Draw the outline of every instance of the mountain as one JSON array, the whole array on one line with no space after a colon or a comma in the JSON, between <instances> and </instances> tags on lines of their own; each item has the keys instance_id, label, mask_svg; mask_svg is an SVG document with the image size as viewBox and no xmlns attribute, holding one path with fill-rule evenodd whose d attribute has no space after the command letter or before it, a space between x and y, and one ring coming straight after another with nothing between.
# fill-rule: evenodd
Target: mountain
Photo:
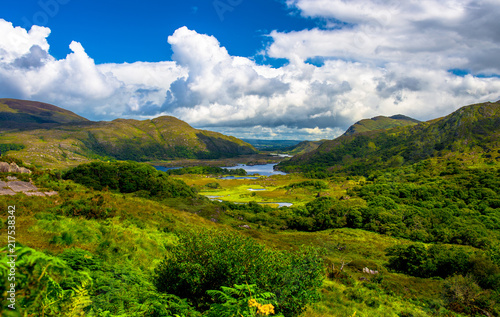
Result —
<instances>
[{"instance_id":1,"label":"mountain","mask_svg":"<svg viewBox=\"0 0 500 317\"><path fill-rule=\"evenodd\" d=\"M411 164L432 157L459 157L461 161L480 162L494 162L500 160L500 101L465 106L445 117L412 125L400 126L382 130L373 130L351 134L345 134L338 138L325 142L315 150L295 157L278 165L281 170L288 171L332 171L336 170L363 174L367 174L376 168L395 167L405 164Z\"/></svg>"},{"instance_id":2,"label":"mountain","mask_svg":"<svg viewBox=\"0 0 500 317\"><path fill-rule=\"evenodd\" d=\"M88 119L79 116L72 112L50 104L39 102L14 99L7 99L0 99L0 129L28 129L39 128L44 126L53 126L59 124L63 124L88 121Z\"/></svg>"},{"instance_id":3,"label":"mountain","mask_svg":"<svg viewBox=\"0 0 500 317\"><path fill-rule=\"evenodd\" d=\"M142 161L164 160L180 158L206 159L211 158L233 157L240 155L257 153L255 148L249 144L233 137L210 131L195 129L184 122L174 117L164 116L149 120L117 119L110 122L92 122L73 113L55 106L28 101L17 100L13 102L4 99L0 109L4 113L12 113L23 119L19 122L29 123L29 127L23 126L13 130L12 126L8 129L3 128L14 118L8 116L0 117L0 142L0 147L18 151L8 153L28 163L34 163L42 165L72 165L87 161L92 158L107 157L112 159Z\"/></svg>"},{"instance_id":4,"label":"mountain","mask_svg":"<svg viewBox=\"0 0 500 317\"><path fill-rule=\"evenodd\" d=\"M400 126L416 125L421 122L417 120L403 115L396 115L391 117L379 116L369 119L364 119L355 123L346 130L345 135L352 135L352 134L364 132L376 130L387 129Z\"/></svg>"},{"instance_id":5,"label":"mountain","mask_svg":"<svg viewBox=\"0 0 500 317\"><path fill-rule=\"evenodd\" d=\"M254 146L256 149L264 151L281 151L291 147L293 147L300 143L302 141L296 140L277 140L257 139L241 139L244 141Z\"/></svg>"},{"instance_id":6,"label":"mountain","mask_svg":"<svg viewBox=\"0 0 500 317\"><path fill-rule=\"evenodd\" d=\"M303 154L315 150L322 144L327 140L319 140L317 141L303 141L294 146L289 147L282 150L292 155Z\"/></svg>"},{"instance_id":7,"label":"mountain","mask_svg":"<svg viewBox=\"0 0 500 317\"><path fill-rule=\"evenodd\" d=\"M421 121L402 115L396 115L391 117L379 116L369 119L364 119L355 123L347 129L344 135L351 135L364 132L387 129L400 126L417 125ZM328 140L319 140L317 141L303 141L295 145L284 148L281 150L294 155L304 154L315 150Z\"/></svg>"}]
</instances>

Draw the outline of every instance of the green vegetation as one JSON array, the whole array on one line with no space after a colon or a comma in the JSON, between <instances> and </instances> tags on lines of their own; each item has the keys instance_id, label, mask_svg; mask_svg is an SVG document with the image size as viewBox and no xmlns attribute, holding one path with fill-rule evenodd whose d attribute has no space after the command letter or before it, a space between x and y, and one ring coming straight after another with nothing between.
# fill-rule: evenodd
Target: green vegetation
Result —
<instances>
[{"instance_id":1,"label":"green vegetation","mask_svg":"<svg viewBox=\"0 0 500 317\"><path fill-rule=\"evenodd\" d=\"M374 170L413 164L434 157L454 157L467 161L472 160L492 164L500 160L500 146L498 142L498 135L500 127L500 102L466 106L443 118L410 126L397 127L392 129L371 131L349 135L344 135L334 140L325 142L316 150L293 158L278 165L281 170L288 171L300 171L307 172L309 177L325 178L339 172L368 176Z\"/></svg>"},{"instance_id":2,"label":"green vegetation","mask_svg":"<svg viewBox=\"0 0 500 317\"><path fill-rule=\"evenodd\" d=\"M226 136L216 132L194 129L186 123L173 117L165 116L143 121L119 119L108 122L92 122L71 112L52 105L29 101L8 99L0 99L0 129L3 133L0 137L0 144L10 143L21 144L24 148L18 148L12 155L30 164L36 164L42 167L62 167L73 166L93 159L147 161L160 161L178 158L193 159L214 159L234 157L240 155L253 154L257 152L253 146L234 137Z\"/></svg>"},{"instance_id":3,"label":"green vegetation","mask_svg":"<svg viewBox=\"0 0 500 317\"><path fill-rule=\"evenodd\" d=\"M216 168L195 167L167 174L143 163L115 161L86 163L66 170L33 169L32 174L1 173L2 182L13 176L34 183L42 192L57 191L56 196L0 196L0 211L16 205L16 312L4 309L3 316L154 316L177 317L262 316L327 317L429 316L450 317L473 316L500 316L500 172L498 164L498 107L495 103L467 107L441 120L388 130L363 132L328 142L307 156L282 164L305 172L254 179L217 179L227 171ZM0 259L0 288L3 308L7 305L9 265L5 256ZM135 124L142 130L151 123L119 120L109 125L119 124L122 128ZM0 216L0 230L7 230L12 221L4 211ZM36 136L37 144L53 142L54 138ZM275 202L290 202L293 206L277 208ZM23 163L13 157L2 157L3 161ZM221 201L211 201L199 194L214 196ZM413 147L420 137L420 148ZM104 136L94 133L96 141Z\"/></svg>"},{"instance_id":4,"label":"green vegetation","mask_svg":"<svg viewBox=\"0 0 500 317\"><path fill-rule=\"evenodd\" d=\"M500 194L496 188L500 188L500 172L497 168L469 169L453 161L448 162L444 165L427 161L411 166L372 174L364 181L348 190L345 195L338 198L328 196L316 198L303 206L285 208L275 211L271 221L277 226L301 230L312 231L343 227L358 228L398 237L424 242L433 242L469 245L477 248L488 249L492 241L500 241L500 216L497 211L500 206ZM315 181L307 181L289 185L284 188L312 186L323 188L325 182ZM256 218L251 215L238 214L249 221L263 221L262 217Z\"/></svg>"},{"instance_id":5,"label":"green vegetation","mask_svg":"<svg viewBox=\"0 0 500 317\"><path fill-rule=\"evenodd\" d=\"M325 142L327 140L321 140L317 141L303 141L296 145L292 146L283 149L281 150L289 154L296 155L300 154L304 154L315 150Z\"/></svg>"},{"instance_id":6,"label":"green vegetation","mask_svg":"<svg viewBox=\"0 0 500 317\"><path fill-rule=\"evenodd\" d=\"M177 197L195 197L196 193L189 187L181 181L169 178L166 173L158 171L153 167L149 165L132 162L118 162L110 163L94 162L87 164L83 164L69 170L63 176L64 179L70 179L78 183L97 190L101 190L105 188L123 193L135 193L140 192L140 195L146 197L170 198Z\"/></svg>"},{"instance_id":7,"label":"green vegetation","mask_svg":"<svg viewBox=\"0 0 500 317\"><path fill-rule=\"evenodd\" d=\"M220 304L211 305L210 309L207 314L208 317L228 317L235 316L252 317L260 315L267 315L275 313L276 301L274 300L275 294L268 292L261 292L255 284L247 285L234 285L234 288L228 287L221 287L221 291L215 290L208 291L207 293L214 298L217 298ZM274 316L284 316L280 314Z\"/></svg>"},{"instance_id":8,"label":"green vegetation","mask_svg":"<svg viewBox=\"0 0 500 317\"><path fill-rule=\"evenodd\" d=\"M25 148L25 146L21 144L14 144L11 143L7 144L0 144L0 153L4 154L8 151L19 151Z\"/></svg>"},{"instance_id":9,"label":"green vegetation","mask_svg":"<svg viewBox=\"0 0 500 317\"><path fill-rule=\"evenodd\" d=\"M2 129L20 129L24 130L38 128L45 126L50 126L52 127L59 124L82 122L88 121L88 120L69 111L52 105L40 102L12 99L0 98L0 121L2 125Z\"/></svg>"},{"instance_id":10,"label":"green vegetation","mask_svg":"<svg viewBox=\"0 0 500 317\"><path fill-rule=\"evenodd\" d=\"M357 122L347 129L345 133L346 135L350 135L358 133L379 130L384 130L396 127L405 126L411 126L420 123L420 121L401 115L390 116L392 117L379 116L369 119L365 119Z\"/></svg>"},{"instance_id":11,"label":"green vegetation","mask_svg":"<svg viewBox=\"0 0 500 317\"><path fill-rule=\"evenodd\" d=\"M159 291L174 294L182 298L186 298L192 302L194 306L204 309L208 308L211 301L209 290L216 290L226 285L243 284L256 284L259 289L276 294L276 300L279 304L276 312L282 312L286 316L297 316L309 302L319 299L316 290L321 284L323 271L320 259L313 250L305 250L301 254L288 252L276 251L256 243L253 239L244 237L236 233L209 230L200 232L186 232L181 234L179 243L156 269L156 286Z\"/></svg>"},{"instance_id":12,"label":"green vegetation","mask_svg":"<svg viewBox=\"0 0 500 317\"><path fill-rule=\"evenodd\" d=\"M329 189L328 184L327 184L323 181L319 181L307 180L309 181L298 182L300 183L295 183L288 185L283 188L288 189L293 189L298 188L311 187L317 189Z\"/></svg>"}]
</instances>

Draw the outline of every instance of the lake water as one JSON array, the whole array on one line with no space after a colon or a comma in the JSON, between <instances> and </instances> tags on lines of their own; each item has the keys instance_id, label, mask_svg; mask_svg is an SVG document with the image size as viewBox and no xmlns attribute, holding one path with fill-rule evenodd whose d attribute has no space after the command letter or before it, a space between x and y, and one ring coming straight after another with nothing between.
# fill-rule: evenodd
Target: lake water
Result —
<instances>
[{"instance_id":1,"label":"lake water","mask_svg":"<svg viewBox=\"0 0 500 317\"><path fill-rule=\"evenodd\" d=\"M157 170L165 172L169 170L178 169L179 169L183 167L172 167L156 166L152 166L155 167Z\"/></svg>"},{"instance_id":2,"label":"lake water","mask_svg":"<svg viewBox=\"0 0 500 317\"><path fill-rule=\"evenodd\" d=\"M239 168L243 169L247 172L248 176L230 176L222 177L222 179L258 179L258 177L252 177L251 175L257 174L261 176L281 175L285 175L286 173L280 171L276 171L273 169L276 164L272 164L256 165L252 166L241 164L236 165L238 166L225 167L221 167L228 169L239 169ZM183 167L172 167L154 166L157 170L166 172L166 171L174 169L179 169Z\"/></svg>"},{"instance_id":3,"label":"lake water","mask_svg":"<svg viewBox=\"0 0 500 317\"><path fill-rule=\"evenodd\" d=\"M242 164L238 164L237 166L228 167L224 167L222 168L231 169L236 169L240 168L244 169L247 173L249 175L257 174L262 176L281 175L285 175L286 173L280 171L276 171L273 169L276 164L270 164L258 165L250 166Z\"/></svg>"}]
</instances>

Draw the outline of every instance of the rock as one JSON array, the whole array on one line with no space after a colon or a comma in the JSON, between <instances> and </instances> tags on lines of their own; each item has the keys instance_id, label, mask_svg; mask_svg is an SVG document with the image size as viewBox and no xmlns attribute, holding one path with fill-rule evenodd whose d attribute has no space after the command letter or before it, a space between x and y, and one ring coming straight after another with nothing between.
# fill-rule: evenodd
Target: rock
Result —
<instances>
[{"instance_id":1,"label":"rock","mask_svg":"<svg viewBox=\"0 0 500 317\"><path fill-rule=\"evenodd\" d=\"M16 181L12 180L8 182L0 181L0 195L14 195L17 193L23 193L28 196L53 196L58 194L58 192L54 191L43 192L38 189L33 183L29 182L19 181L14 177L10 178L11 179L16 179Z\"/></svg>"},{"instance_id":2,"label":"rock","mask_svg":"<svg viewBox=\"0 0 500 317\"><path fill-rule=\"evenodd\" d=\"M30 196L39 196L41 197L46 195L42 192L24 192L25 195Z\"/></svg>"},{"instance_id":3,"label":"rock","mask_svg":"<svg viewBox=\"0 0 500 317\"><path fill-rule=\"evenodd\" d=\"M23 167L19 167L16 163L12 162L13 163L0 162L0 172L9 173L21 173L30 174L31 172L32 171L28 169Z\"/></svg>"},{"instance_id":4,"label":"rock","mask_svg":"<svg viewBox=\"0 0 500 317\"><path fill-rule=\"evenodd\" d=\"M373 275L379 274L379 272L377 271L372 270L366 267L364 268L363 269L363 273L365 273Z\"/></svg>"},{"instance_id":5,"label":"rock","mask_svg":"<svg viewBox=\"0 0 500 317\"><path fill-rule=\"evenodd\" d=\"M245 224L246 225L239 225L238 227L245 229L251 229L251 227L250 226Z\"/></svg>"},{"instance_id":6,"label":"rock","mask_svg":"<svg viewBox=\"0 0 500 317\"><path fill-rule=\"evenodd\" d=\"M21 181L10 181L12 182L8 182L8 187L9 187L15 192L20 192L37 191L38 189L37 187L30 183Z\"/></svg>"}]
</instances>

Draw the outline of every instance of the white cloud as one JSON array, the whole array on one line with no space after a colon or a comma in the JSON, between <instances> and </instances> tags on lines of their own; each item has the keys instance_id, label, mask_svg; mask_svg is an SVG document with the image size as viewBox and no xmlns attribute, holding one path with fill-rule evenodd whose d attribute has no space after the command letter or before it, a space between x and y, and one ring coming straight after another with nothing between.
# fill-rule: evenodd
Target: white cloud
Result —
<instances>
[{"instance_id":1,"label":"white cloud","mask_svg":"<svg viewBox=\"0 0 500 317\"><path fill-rule=\"evenodd\" d=\"M164 114L173 115L195 126L243 137L298 139L316 139L336 137L355 121L379 115L403 114L425 120L445 115L466 104L500 100L500 77L485 78L477 74L500 74L500 4L495 1L437 0L416 1L326 0L288 0L288 5L297 8L303 16L327 20L328 28L286 32L271 31L272 43L263 52L269 57L286 58L291 62L279 68L256 64L251 58L231 56L215 37L198 33L185 27L179 28L167 40L174 53L171 61L152 63L144 62L96 65L79 42L71 42L70 47L73 52L60 61L51 56L47 39L51 29L34 26L29 32L0 19L0 97L33 99L53 103L95 120L122 117L144 119ZM461 77L450 73L449 69L468 69L472 73ZM307 62L312 58L323 63L314 66Z\"/></svg>"},{"instance_id":2,"label":"white cloud","mask_svg":"<svg viewBox=\"0 0 500 317\"><path fill-rule=\"evenodd\" d=\"M348 27L321 30L317 29L286 33L273 31L271 35L273 42L267 51L269 56L303 60L317 56L346 59L382 65L388 62L414 66L444 69L455 68L464 68L476 73L500 73L500 62L497 57L500 53L500 2L491 0L478 1L472 0L383 1L369 0L288 0L288 5L299 9L304 16L334 20L331 26L338 26L340 22L349 23Z\"/></svg>"},{"instance_id":3,"label":"white cloud","mask_svg":"<svg viewBox=\"0 0 500 317\"><path fill-rule=\"evenodd\" d=\"M46 39L50 33L50 29L45 27L33 26L29 32L20 27L15 27L10 23L0 18L0 63L12 63L15 59L27 54L30 53L30 49L34 46L39 46L43 51L48 51L49 45Z\"/></svg>"}]
</instances>

